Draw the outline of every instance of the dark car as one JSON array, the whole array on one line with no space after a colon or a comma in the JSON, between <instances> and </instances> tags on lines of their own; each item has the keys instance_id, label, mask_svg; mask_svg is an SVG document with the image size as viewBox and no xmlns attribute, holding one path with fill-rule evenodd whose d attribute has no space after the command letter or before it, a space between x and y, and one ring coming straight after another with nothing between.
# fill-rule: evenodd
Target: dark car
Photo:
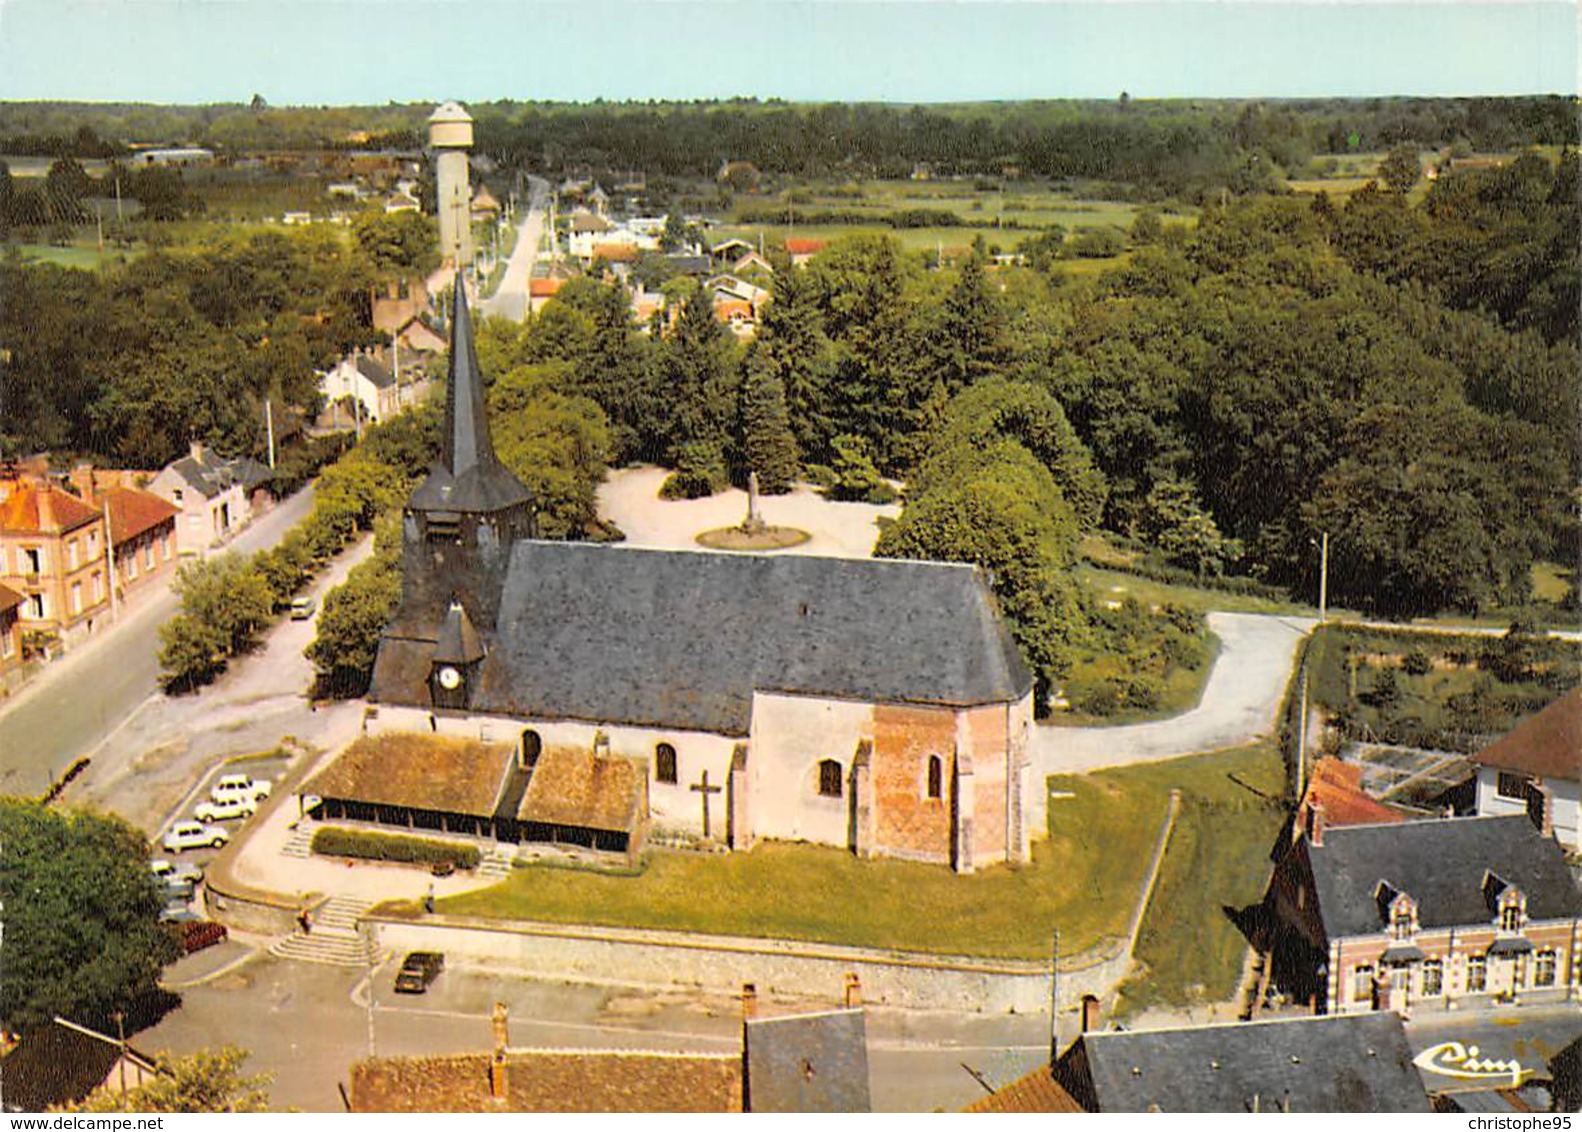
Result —
<instances>
[{"instance_id":1,"label":"dark car","mask_svg":"<svg viewBox=\"0 0 1582 1132\"><path fill-rule=\"evenodd\" d=\"M425 993L427 988L444 969L444 954L435 952L412 952L406 956L395 979L394 988L395 992L420 994Z\"/></svg>"}]
</instances>

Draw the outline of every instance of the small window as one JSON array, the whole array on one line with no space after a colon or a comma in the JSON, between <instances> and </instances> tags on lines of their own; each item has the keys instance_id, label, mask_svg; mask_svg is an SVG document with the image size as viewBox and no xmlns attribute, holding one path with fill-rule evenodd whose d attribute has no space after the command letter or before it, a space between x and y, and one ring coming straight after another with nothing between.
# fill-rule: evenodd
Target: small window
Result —
<instances>
[{"instance_id":1,"label":"small window","mask_svg":"<svg viewBox=\"0 0 1582 1132\"><path fill-rule=\"evenodd\" d=\"M943 776L943 768L942 759L936 755L931 755L928 760L927 771L926 796L930 799L938 799L942 798Z\"/></svg>"},{"instance_id":2,"label":"small window","mask_svg":"<svg viewBox=\"0 0 1582 1132\"><path fill-rule=\"evenodd\" d=\"M1528 788L1528 781L1526 777L1517 773L1501 771L1497 777L1497 795L1502 798L1522 800L1526 799Z\"/></svg>"},{"instance_id":3,"label":"small window","mask_svg":"<svg viewBox=\"0 0 1582 1132\"><path fill-rule=\"evenodd\" d=\"M14 636L10 626L6 626L0 633L0 658L10 658L15 652Z\"/></svg>"},{"instance_id":4,"label":"small window","mask_svg":"<svg viewBox=\"0 0 1582 1132\"><path fill-rule=\"evenodd\" d=\"M662 741L655 747L655 778L657 782L668 784L676 784L678 780L677 752L671 744Z\"/></svg>"},{"instance_id":5,"label":"small window","mask_svg":"<svg viewBox=\"0 0 1582 1132\"><path fill-rule=\"evenodd\" d=\"M1557 960L1557 952L1551 949L1538 952L1535 957L1533 985L1537 987L1549 987L1554 985L1556 980Z\"/></svg>"},{"instance_id":6,"label":"small window","mask_svg":"<svg viewBox=\"0 0 1582 1132\"><path fill-rule=\"evenodd\" d=\"M538 732L531 729L527 729L522 732L521 741L521 759L523 767L530 768L536 764L542 752L542 740Z\"/></svg>"},{"instance_id":7,"label":"small window","mask_svg":"<svg viewBox=\"0 0 1582 1132\"><path fill-rule=\"evenodd\" d=\"M1403 905L1393 911L1391 927L1393 938L1397 940L1405 940L1410 939L1413 933L1413 917L1411 907Z\"/></svg>"},{"instance_id":8,"label":"small window","mask_svg":"<svg viewBox=\"0 0 1582 1132\"><path fill-rule=\"evenodd\" d=\"M1468 959L1467 980L1467 990L1471 993L1481 993L1486 990L1487 980L1487 962L1484 956L1473 956Z\"/></svg>"},{"instance_id":9,"label":"small window","mask_svg":"<svg viewBox=\"0 0 1582 1132\"><path fill-rule=\"evenodd\" d=\"M34 619L42 619L46 616L45 601L43 594L36 593L28 595L28 604L29 616Z\"/></svg>"},{"instance_id":10,"label":"small window","mask_svg":"<svg viewBox=\"0 0 1582 1132\"><path fill-rule=\"evenodd\" d=\"M1521 910L1517 904L1513 903L1501 908L1500 930L1511 932L1518 931L1521 926Z\"/></svg>"},{"instance_id":11,"label":"small window","mask_svg":"<svg viewBox=\"0 0 1582 1132\"><path fill-rule=\"evenodd\" d=\"M73 570L77 568L79 564L79 547L76 539L67 540L66 546L67 554L67 566L68 570Z\"/></svg>"},{"instance_id":12,"label":"small window","mask_svg":"<svg viewBox=\"0 0 1582 1132\"><path fill-rule=\"evenodd\" d=\"M1374 969L1372 965L1364 964L1354 968L1353 987L1352 997L1354 1001L1371 1000L1373 992L1373 983Z\"/></svg>"},{"instance_id":13,"label":"small window","mask_svg":"<svg viewBox=\"0 0 1582 1132\"><path fill-rule=\"evenodd\" d=\"M97 530L90 530L87 535L87 549L89 557L96 557L98 553L98 534Z\"/></svg>"},{"instance_id":14,"label":"small window","mask_svg":"<svg viewBox=\"0 0 1582 1132\"><path fill-rule=\"evenodd\" d=\"M93 600L97 603L103 601L105 596L104 585L104 576L100 573L96 573L92 576L93 588Z\"/></svg>"},{"instance_id":15,"label":"small window","mask_svg":"<svg viewBox=\"0 0 1582 1132\"><path fill-rule=\"evenodd\" d=\"M1436 996L1443 993L1443 961L1435 959L1429 959L1424 962L1422 993L1426 996Z\"/></svg>"},{"instance_id":16,"label":"small window","mask_svg":"<svg viewBox=\"0 0 1582 1132\"><path fill-rule=\"evenodd\" d=\"M82 609L82 583L79 581L72 583L70 591L70 611L73 616L80 613Z\"/></svg>"},{"instance_id":17,"label":"small window","mask_svg":"<svg viewBox=\"0 0 1582 1132\"><path fill-rule=\"evenodd\" d=\"M819 794L828 797L841 797L843 792L843 773L841 764L837 760L827 759L820 762L819 767Z\"/></svg>"}]
</instances>

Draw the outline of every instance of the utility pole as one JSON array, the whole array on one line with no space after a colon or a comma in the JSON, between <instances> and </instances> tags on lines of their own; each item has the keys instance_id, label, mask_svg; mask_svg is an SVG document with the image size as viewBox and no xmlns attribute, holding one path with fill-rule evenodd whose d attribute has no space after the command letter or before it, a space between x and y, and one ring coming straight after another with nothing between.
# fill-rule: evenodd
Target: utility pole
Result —
<instances>
[{"instance_id":1,"label":"utility pole","mask_svg":"<svg viewBox=\"0 0 1582 1132\"><path fill-rule=\"evenodd\" d=\"M1058 927L1052 931L1051 959L1050 1024L1050 1066L1054 1065L1058 1059L1059 1053L1058 1030L1059 994L1058 971L1059 943Z\"/></svg>"},{"instance_id":2,"label":"utility pole","mask_svg":"<svg viewBox=\"0 0 1582 1132\"><path fill-rule=\"evenodd\" d=\"M1305 752L1308 714L1308 672L1306 660L1304 658L1301 675L1300 703L1297 736L1296 775L1296 802L1300 805L1305 793Z\"/></svg>"},{"instance_id":3,"label":"utility pole","mask_svg":"<svg viewBox=\"0 0 1582 1132\"><path fill-rule=\"evenodd\" d=\"M1322 624L1326 620L1327 612L1327 586L1329 537L1327 532L1322 532L1321 537L1321 562L1319 604L1319 620Z\"/></svg>"},{"instance_id":4,"label":"utility pole","mask_svg":"<svg viewBox=\"0 0 1582 1132\"><path fill-rule=\"evenodd\" d=\"M273 471L276 467L276 457L275 438L272 415L272 400L266 396L265 406L266 410L266 429L268 449L268 464Z\"/></svg>"}]
</instances>

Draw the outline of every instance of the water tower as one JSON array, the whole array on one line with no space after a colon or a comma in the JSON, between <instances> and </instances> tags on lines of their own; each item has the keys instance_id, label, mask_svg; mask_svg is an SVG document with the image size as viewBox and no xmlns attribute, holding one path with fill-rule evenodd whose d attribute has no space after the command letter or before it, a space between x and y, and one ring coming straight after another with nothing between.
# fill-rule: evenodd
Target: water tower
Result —
<instances>
[{"instance_id":1,"label":"water tower","mask_svg":"<svg viewBox=\"0 0 1582 1132\"><path fill-rule=\"evenodd\" d=\"M445 102L428 117L430 147L435 154L437 191L436 203L439 225L441 258L443 264L464 267L471 263L470 215L471 197L469 178L468 152L473 142L473 119L457 102Z\"/></svg>"}]
</instances>

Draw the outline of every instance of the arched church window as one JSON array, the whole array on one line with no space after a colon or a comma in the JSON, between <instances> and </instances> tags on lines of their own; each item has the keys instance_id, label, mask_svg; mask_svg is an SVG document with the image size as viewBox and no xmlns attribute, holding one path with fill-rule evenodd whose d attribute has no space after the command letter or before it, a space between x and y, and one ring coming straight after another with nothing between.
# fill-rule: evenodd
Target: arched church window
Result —
<instances>
[{"instance_id":1,"label":"arched church window","mask_svg":"<svg viewBox=\"0 0 1582 1132\"><path fill-rule=\"evenodd\" d=\"M826 759L819 763L819 794L828 797L841 797L843 792L843 772L841 764L837 761L832 759Z\"/></svg>"},{"instance_id":2,"label":"arched church window","mask_svg":"<svg viewBox=\"0 0 1582 1132\"><path fill-rule=\"evenodd\" d=\"M527 729L522 732L521 741L521 758L523 767L531 767L535 765L542 751L542 741L540 736L535 730Z\"/></svg>"},{"instance_id":3,"label":"arched church window","mask_svg":"<svg viewBox=\"0 0 1582 1132\"><path fill-rule=\"evenodd\" d=\"M938 799L942 797L943 775L943 768L942 759L936 755L931 755L928 760L927 771L926 796L930 799Z\"/></svg>"},{"instance_id":4,"label":"arched church window","mask_svg":"<svg viewBox=\"0 0 1582 1132\"><path fill-rule=\"evenodd\" d=\"M678 780L677 752L675 748L667 742L660 742L655 749L655 778L657 782L669 784L676 784Z\"/></svg>"}]
</instances>

